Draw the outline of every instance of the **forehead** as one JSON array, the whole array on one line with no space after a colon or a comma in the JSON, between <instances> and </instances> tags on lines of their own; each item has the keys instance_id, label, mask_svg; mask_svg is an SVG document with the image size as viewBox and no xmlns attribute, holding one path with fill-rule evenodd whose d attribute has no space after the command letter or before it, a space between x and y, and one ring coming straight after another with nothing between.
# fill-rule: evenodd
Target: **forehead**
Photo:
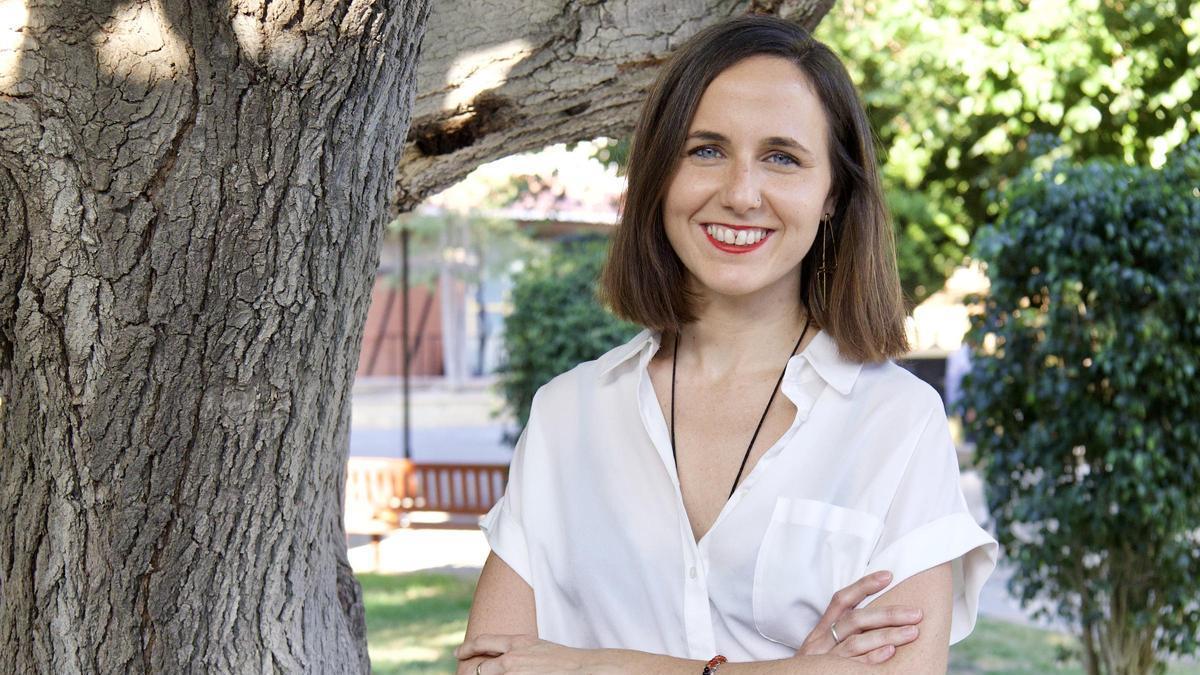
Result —
<instances>
[{"instance_id":1,"label":"forehead","mask_svg":"<svg viewBox=\"0 0 1200 675\"><path fill-rule=\"evenodd\" d=\"M699 130L716 131L735 139L750 141L773 136L790 136L812 148L824 148L827 125L824 109L807 76L797 65L781 57L759 55L742 60L718 74L708 86L702 95L689 131Z\"/></svg>"}]
</instances>

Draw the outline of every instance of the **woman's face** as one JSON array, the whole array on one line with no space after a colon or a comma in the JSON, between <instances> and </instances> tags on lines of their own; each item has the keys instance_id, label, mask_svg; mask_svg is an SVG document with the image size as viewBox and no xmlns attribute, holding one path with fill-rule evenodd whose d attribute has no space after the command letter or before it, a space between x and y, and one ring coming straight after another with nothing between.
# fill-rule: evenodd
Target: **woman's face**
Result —
<instances>
[{"instance_id":1,"label":"woman's face","mask_svg":"<svg viewBox=\"0 0 1200 675\"><path fill-rule=\"evenodd\" d=\"M780 57L758 56L746 58L719 74L703 93L683 147L683 154L669 184L662 211L668 240L690 273L689 284L703 297L765 295L783 302L799 303L799 266L814 240L822 214L830 211L831 173L828 158L828 124L821 104L799 67Z\"/></svg>"}]
</instances>

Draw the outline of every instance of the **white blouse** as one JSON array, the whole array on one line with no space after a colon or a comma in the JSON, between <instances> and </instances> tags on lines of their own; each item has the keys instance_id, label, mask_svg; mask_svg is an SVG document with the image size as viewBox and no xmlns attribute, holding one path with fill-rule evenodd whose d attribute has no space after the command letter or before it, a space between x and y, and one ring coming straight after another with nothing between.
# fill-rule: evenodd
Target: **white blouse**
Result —
<instances>
[{"instance_id":1,"label":"white blouse","mask_svg":"<svg viewBox=\"0 0 1200 675\"><path fill-rule=\"evenodd\" d=\"M959 483L959 469L943 406L935 390L893 362L865 365L842 359L832 338L822 331L787 364L781 390L798 409L791 427L753 467L702 539L696 543L684 508L665 422L646 367L661 343L658 334L648 330L596 360L584 363L544 385L535 395L529 422L515 450L506 493L480 523L491 549L533 588L540 638L579 648L622 648L705 660L720 652L734 662L792 657L837 590L873 571L891 570L893 586L922 571L953 560L952 644L973 630L980 588L995 566L998 545L970 516Z\"/></svg>"}]
</instances>

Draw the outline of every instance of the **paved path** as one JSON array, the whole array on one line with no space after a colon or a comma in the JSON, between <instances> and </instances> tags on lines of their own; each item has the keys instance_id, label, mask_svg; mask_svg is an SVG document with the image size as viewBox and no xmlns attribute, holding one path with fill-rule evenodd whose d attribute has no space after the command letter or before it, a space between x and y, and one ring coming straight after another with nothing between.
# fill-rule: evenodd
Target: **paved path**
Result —
<instances>
[{"instance_id":1,"label":"paved path","mask_svg":"<svg viewBox=\"0 0 1200 675\"><path fill-rule=\"evenodd\" d=\"M412 457L419 461L433 461L507 464L511 459L512 447L503 441L503 434L514 426L508 415L497 415L504 401L492 390L492 380L478 380L456 390L436 382L413 386L411 405L411 439ZM356 383L353 394L350 452L351 456L401 457L403 453L402 402L398 383L394 380L375 380Z\"/></svg>"},{"instance_id":2,"label":"paved path","mask_svg":"<svg viewBox=\"0 0 1200 675\"><path fill-rule=\"evenodd\" d=\"M507 418L492 416L500 406L500 398L484 383L477 382L455 392L435 383L414 389L412 403L412 441L415 460L507 464L512 449L501 441ZM490 550L481 532L474 530L415 529L398 531L380 543L378 568L373 547L356 545L350 552L351 563L357 571L377 570L392 573L432 570L472 575L478 573ZM384 381L355 385L351 455L401 457L400 400L398 384ZM980 614L994 618L1035 625L1030 612L1023 610L1004 586L1012 573L1002 560L1000 566L985 585L980 597ZM962 487L972 513L980 523L987 518L982 481L977 473L965 471L962 477Z\"/></svg>"},{"instance_id":3,"label":"paved path","mask_svg":"<svg viewBox=\"0 0 1200 675\"><path fill-rule=\"evenodd\" d=\"M437 428L415 428L411 429L412 458L418 461L500 464L508 465L512 455L512 447L502 441L503 428L499 425L489 426L461 426ZM400 458L403 454L403 433L401 429L351 429L350 456L363 456Z\"/></svg>"}]
</instances>

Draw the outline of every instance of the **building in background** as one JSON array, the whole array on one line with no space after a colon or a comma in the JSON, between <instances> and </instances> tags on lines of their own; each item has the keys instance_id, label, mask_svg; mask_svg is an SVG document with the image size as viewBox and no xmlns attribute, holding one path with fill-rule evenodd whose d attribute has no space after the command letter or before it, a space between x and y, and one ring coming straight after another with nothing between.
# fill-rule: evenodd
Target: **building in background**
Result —
<instances>
[{"instance_id":1,"label":"building in background","mask_svg":"<svg viewBox=\"0 0 1200 675\"><path fill-rule=\"evenodd\" d=\"M530 258L544 252L546 241L587 233L609 233L615 225L625 182L615 169L593 158L598 144L584 142L573 146L555 145L537 153L509 157L480 167L459 183L427 200L412 214L391 225L382 245L379 272L366 325L358 377L398 377L402 374L401 256L400 226L411 228L410 259L413 280L409 295L409 343L414 349L412 373L416 378L438 377L456 383L494 373L502 361L502 335L512 277Z\"/></svg>"},{"instance_id":2,"label":"building in background","mask_svg":"<svg viewBox=\"0 0 1200 675\"><path fill-rule=\"evenodd\" d=\"M978 263L969 261L953 272L942 288L916 307L906 322L906 331L912 350L899 363L935 388L948 406L956 398L961 379L969 367L969 358L963 340L970 327L970 313L975 310L967 303L968 296L987 293L988 279Z\"/></svg>"}]
</instances>

